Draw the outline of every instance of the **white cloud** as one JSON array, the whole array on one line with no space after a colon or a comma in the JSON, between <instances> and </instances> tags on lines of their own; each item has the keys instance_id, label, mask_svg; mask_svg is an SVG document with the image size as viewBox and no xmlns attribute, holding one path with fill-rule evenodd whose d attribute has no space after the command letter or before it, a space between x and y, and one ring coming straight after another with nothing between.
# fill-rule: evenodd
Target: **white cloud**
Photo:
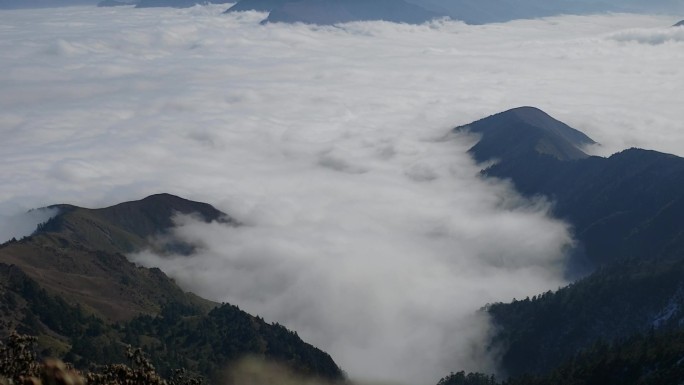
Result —
<instances>
[{"instance_id":1,"label":"white cloud","mask_svg":"<svg viewBox=\"0 0 684 385\"><path fill-rule=\"evenodd\" d=\"M186 9L79 8L0 12L2 34L0 64L1 214L15 214L17 209L64 202L92 207L116 203L164 191L211 203L247 224L238 230L189 222L178 229L179 235L206 245L199 256L169 262L145 253L136 259L158 265L182 283L211 298L228 301L297 330L302 337L328 351L353 376L432 383L452 369L490 369L491 362L472 346L483 341L488 324L472 315L483 303L521 297L563 285L559 267L570 239L565 225L548 217L546 203L521 200L505 183L478 179L478 170L465 153L473 139L449 134L450 128L514 106L534 104L604 144L598 151L605 154L635 145L684 155L684 112L680 107L683 43L675 38L657 46L615 37L636 30L657 33L672 21L664 17L617 15L566 17L480 26L449 22L415 26L362 22L338 27L258 25L263 13L221 15L221 5Z\"/></svg>"}]
</instances>

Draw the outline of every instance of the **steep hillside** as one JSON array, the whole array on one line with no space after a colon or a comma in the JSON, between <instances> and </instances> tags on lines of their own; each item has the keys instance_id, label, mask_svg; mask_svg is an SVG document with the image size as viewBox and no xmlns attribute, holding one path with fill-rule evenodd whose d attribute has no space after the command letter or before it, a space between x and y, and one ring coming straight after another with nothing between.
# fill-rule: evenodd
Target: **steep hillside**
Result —
<instances>
[{"instance_id":1,"label":"steep hillside","mask_svg":"<svg viewBox=\"0 0 684 385\"><path fill-rule=\"evenodd\" d=\"M112 7L125 6L136 5L137 1L137 0L124 1L112 0L102 0L96 5L99 7Z\"/></svg>"},{"instance_id":2,"label":"steep hillside","mask_svg":"<svg viewBox=\"0 0 684 385\"><path fill-rule=\"evenodd\" d=\"M356 21L381 20L400 23L419 24L445 15L444 13L428 10L418 5L401 0L270 0L241 0L226 11L226 13L251 10L271 13L264 22L278 22L295 23L299 22L311 24L326 25Z\"/></svg>"},{"instance_id":3,"label":"steep hillside","mask_svg":"<svg viewBox=\"0 0 684 385\"><path fill-rule=\"evenodd\" d=\"M344 375L329 355L304 342L294 333L277 324L273 325L250 315L229 304L216 304L183 291L160 270L139 267L129 262L123 254L146 247L158 247L154 237L168 233L177 214L191 215L200 220L234 226L239 225L228 216L207 204L191 201L167 194L158 194L143 199L100 209L89 209L68 205L50 206L59 209L58 215L39 227L32 236L0 244L0 337L15 329L37 336L42 354L62 356L81 367L123 361L126 343L144 347L162 373L170 374L171 369L182 367L209 378L220 375L234 361L246 355L254 355L285 364L300 373L338 380ZM172 244L176 253L179 247L191 253L193 245Z\"/></svg>"},{"instance_id":4,"label":"steep hillside","mask_svg":"<svg viewBox=\"0 0 684 385\"><path fill-rule=\"evenodd\" d=\"M554 203L554 214L572 224L576 238L584 252L577 257L576 263L589 263L589 269L626 258L675 258L684 253L684 231L676 219L684 216L684 159L672 155L638 149L630 149L607 158L587 157L581 147L594 142L583 134L549 117L541 111L525 108L508 111L455 129L480 133L483 137L470 151L478 161L493 160L499 161L483 171L483 175L511 180L518 191L529 196L544 195Z\"/></svg>"},{"instance_id":5,"label":"steep hillside","mask_svg":"<svg viewBox=\"0 0 684 385\"><path fill-rule=\"evenodd\" d=\"M191 201L168 194L156 194L138 201L125 202L111 207L96 209L89 209L66 205L56 205L49 207L59 209L59 214L38 228L37 234L56 234L87 245L91 248L111 252L128 253L146 247L157 246L150 243L151 237L165 234L168 230L174 226L173 220L176 215L194 215L199 219L208 223L214 221L228 225L237 225L233 219L208 204Z\"/></svg>"},{"instance_id":6,"label":"steep hillside","mask_svg":"<svg viewBox=\"0 0 684 385\"><path fill-rule=\"evenodd\" d=\"M252 11L269 12L276 8L281 6L286 3L293 0L240 0L226 11L225 13L229 13L243 11Z\"/></svg>"},{"instance_id":7,"label":"steep hillside","mask_svg":"<svg viewBox=\"0 0 684 385\"><path fill-rule=\"evenodd\" d=\"M441 379L437 385L664 385L681 384L684 380L684 367L681 362L684 355L684 330L666 330L664 331L652 331L638 334L610 343L599 341L565 361L549 373L540 375L524 375L516 376L500 382L493 377L480 373L453 373Z\"/></svg>"},{"instance_id":8,"label":"steep hillside","mask_svg":"<svg viewBox=\"0 0 684 385\"><path fill-rule=\"evenodd\" d=\"M453 19L460 20L470 24L479 24L503 22L519 19L528 19L558 15L577 14L586 14L610 12L652 13L675 14L684 11L684 3L677 0L577 0L568 1L556 0L518 0L514 1L502 0L411 0L409 1L427 8L444 12Z\"/></svg>"},{"instance_id":9,"label":"steep hillside","mask_svg":"<svg viewBox=\"0 0 684 385\"><path fill-rule=\"evenodd\" d=\"M659 0L655 1L633 0L605 0L599 1L589 0L557 1L535 0L408 0L406 2L419 7L441 17L449 17L455 20L460 20L470 24L479 24L505 22L518 19L528 19L568 14L586 14L608 12L662 13L672 13L684 11L684 4L677 0ZM272 18L284 21L306 21L318 17L322 17L318 22L307 21L311 23L323 24L323 16L328 20L335 18L339 19L350 16L343 7L335 7L327 6L323 9L320 2L306 0L307 5L303 7L293 4L283 7L287 3L298 3L302 0L241 0L228 12L252 10L270 12L280 8ZM369 4L382 4L389 11L393 5L386 0L365 0ZM382 17L373 17L373 20L390 20L390 15L387 11ZM330 1L330 3L344 3L345 1ZM312 4L316 4L317 11L312 8ZM402 0L395 0L395 3L402 3Z\"/></svg>"}]
</instances>

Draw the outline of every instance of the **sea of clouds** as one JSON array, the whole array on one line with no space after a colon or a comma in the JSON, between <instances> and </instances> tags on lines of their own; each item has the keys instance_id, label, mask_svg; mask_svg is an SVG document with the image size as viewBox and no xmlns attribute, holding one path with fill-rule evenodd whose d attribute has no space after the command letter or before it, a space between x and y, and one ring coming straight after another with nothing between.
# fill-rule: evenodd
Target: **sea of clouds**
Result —
<instances>
[{"instance_id":1,"label":"sea of clouds","mask_svg":"<svg viewBox=\"0 0 684 385\"><path fill-rule=\"evenodd\" d=\"M523 199L505 182L478 178L479 168L465 153L477 138L449 133L451 128L512 107L533 104L602 143L590 151L604 156L633 145L684 155L684 110L681 105L684 82L684 40L670 18L632 15L571 16L479 26L443 21L416 27L378 22L326 27L298 25L258 25L264 13L221 14L225 6L206 6L181 10L84 7L0 12L0 160L0 241L25 234L47 217L42 212L22 215L28 209L62 202L97 208L163 191L210 203L245 224L237 229L180 218L176 235L201 246L195 256L172 258L142 253L130 257L140 264L160 267L187 289L214 300L228 302L297 331L302 338L329 352L352 378L431 384L453 369L495 371L495 356L483 350L491 325L477 310L487 303L524 297L564 285L563 264L573 241L569 226L549 216L549 201Z\"/></svg>"}]
</instances>

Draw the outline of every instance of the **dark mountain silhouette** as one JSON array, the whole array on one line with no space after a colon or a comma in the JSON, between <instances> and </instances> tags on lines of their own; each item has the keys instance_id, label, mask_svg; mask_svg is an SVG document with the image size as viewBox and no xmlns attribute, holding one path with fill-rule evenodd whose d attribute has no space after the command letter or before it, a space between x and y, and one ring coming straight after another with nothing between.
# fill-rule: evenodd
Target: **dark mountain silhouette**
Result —
<instances>
[{"instance_id":1,"label":"dark mountain silhouette","mask_svg":"<svg viewBox=\"0 0 684 385\"><path fill-rule=\"evenodd\" d=\"M137 0L126 1L110 0L102 0L104 1L100 1L97 5L99 7L115 7L120 6L135 5L137 4Z\"/></svg>"},{"instance_id":2,"label":"dark mountain silhouette","mask_svg":"<svg viewBox=\"0 0 684 385\"><path fill-rule=\"evenodd\" d=\"M493 349L501 349L501 367L509 375L518 376L525 373L544 374L600 341L611 343L654 330L667 332L680 330L684 319L684 260L671 260L666 262L658 261L632 261L603 268L588 277L562 289L506 304L491 304L485 309L497 328L491 343Z\"/></svg>"},{"instance_id":3,"label":"dark mountain silhouette","mask_svg":"<svg viewBox=\"0 0 684 385\"><path fill-rule=\"evenodd\" d=\"M89 5L96 4L98 0L0 0L0 9L13 9L36 8L49 8L69 6L80 5Z\"/></svg>"},{"instance_id":4,"label":"dark mountain silhouette","mask_svg":"<svg viewBox=\"0 0 684 385\"><path fill-rule=\"evenodd\" d=\"M347 22L360 21L382 20L392 22L414 24L420 24L442 16L435 12L429 11L419 6L400 0L300 0L286 3L272 10L265 22L285 22L290 23L301 22L311 24L328 25Z\"/></svg>"},{"instance_id":5,"label":"dark mountain silhouette","mask_svg":"<svg viewBox=\"0 0 684 385\"><path fill-rule=\"evenodd\" d=\"M536 375L527 374L512 377L499 382L492 376L480 373L453 372L440 380L436 385L587 385L591 384L602 385L664 385L681 384L684 380L684 371L681 366L681 360L684 355L684 330L652 330L644 333L640 333L613 342L597 341L588 348L575 354L548 373Z\"/></svg>"},{"instance_id":6,"label":"dark mountain silhouette","mask_svg":"<svg viewBox=\"0 0 684 385\"><path fill-rule=\"evenodd\" d=\"M201 5L210 3L217 4L222 4L231 3L231 0L213 0L209 1L201 0L138 0L136 7L139 8L166 7L181 8L185 8L192 7L199 4Z\"/></svg>"},{"instance_id":7,"label":"dark mountain silhouette","mask_svg":"<svg viewBox=\"0 0 684 385\"><path fill-rule=\"evenodd\" d=\"M269 12L276 8L281 6L284 4L294 0L241 0L228 9L225 13L235 12L240 11L252 11Z\"/></svg>"},{"instance_id":8,"label":"dark mountain silhouette","mask_svg":"<svg viewBox=\"0 0 684 385\"><path fill-rule=\"evenodd\" d=\"M150 246L149 240L151 236L163 234L174 226L173 219L175 215L180 214L193 215L206 222L216 221L222 223L236 225L236 221L208 204L191 201L168 194L160 194L150 196L139 201L126 202L110 207L99 209L89 209L66 205L54 205L49 208L58 208L59 214L38 228L38 233L55 233L68 234L76 240L84 242L97 249L111 252L128 253L144 247Z\"/></svg>"},{"instance_id":9,"label":"dark mountain silhouette","mask_svg":"<svg viewBox=\"0 0 684 385\"><path fill-rule=\"evenodd\" d=\"M400 23L419 24L445 15L445 14L425 9L417 5L409 3L403 0L242 0L226 11L225 13L250 10L271 12L264 22L281 22L294 23L299 22L311 24L326 25L356 21L381 20Z\"/></svg>"},{"instance_id":10,"label":"dark mountain silhouette","mask_svg":"<svg viewBox=\"0 0 684 385\"><path fill-rule=\"evenodd\" d=\"M600 265L630 258L648 259L677 257L684 252L684 232L678 221L684 214L684 158L648 150L629 149L606 158L586 155L582 150L582 145L594 143L588 137L548 116L539 110L524 108L511 110L456 129L482 133L482 139L470 150L477 161L494 160L498 162L482 171L484 175L511 180L518 191L528 196L541 195L548 197L554 204L554 214L570 223L591 268Z\"/></svg>"},{"instance_id":11,"label":"dark mountain silhouette","mask_svg":"<svg viewBox=\"0 0 684 385\"><path fill-rule=\"evenodd\" d=\"M679 22L674 25L674 27L680 27L684 26L684 20L683 20Z\"/></svg>"},{"instance_id":12,"label":"dark mountain silhouette","mask_svg":"<svg viewBox=\"0 0 684 385\"><path fill-rule=\"evenodd\" d=\"M342 372L327 354L304 342L294 333L277 324L272 325L229 304L220 305L183 291L160 270L140 267L128 261L123 254L147 248L160 248L156 237L168 235L177 214L191 215L198 220L232 226L239 225L227 215L207 204L188 200L167 194L157 194L138 201L127 202L101 209L89 209L68 205L55 205L59 213L37 229L34 235L0 244L0 336L14 329L37 336L44 355L64 357L81 367L124 360L124 344L132 344L145 348L158 368L167 375L172 368L183 367L209 378L220 375L230 363L246 355L254 355L284 363L298 372L333 379L342 379ZM170 246L191 252L191 246L165 242L159 252Z\"/></svg>"},{"instance_id":13,"label":"dark mountain silhouette","mask_svg":"<svg viewBox=\"0 0 684 385\"><path fill-rule=\"evenodd\" d=\"M49 292L63 297L71 303L79 303L101 318L108 320L120 320L129 319L138 314L155 314L167 302L173 302L209 306L209 302L190 294L186 294L158 269L147 269L138 267L128 261L123 254L157 246L151 242L153 236L163 234L174 225L172 219L176 213L193 214L206 221L222 221L229 224L235 223L228 216L206 204L190 201L167 194L152 195L140 201L128 202L102 209L89 209L68 205L50 206L60 210L59 214L40 226L33 236L18 241L5 244L0 247L0 262L17 266Z\"/></svg>"},{"instance_id":14,"label":"dark mountain silhouette","mask_svg":"<svg viewBox=\"0 0 684 385\"><path fill-rule=\"evenodd\" d=\"M497 159L503 162L514 162L518 159L531 155L547 155L562 161L587 158L589 156L581 150L581 147L596 143L584 134L554 119L539 109L532 107L520 107L488 117L457 129L470 131L481 135L480 141L469 151L478 162Z\"/></svg>"}]
</instances>

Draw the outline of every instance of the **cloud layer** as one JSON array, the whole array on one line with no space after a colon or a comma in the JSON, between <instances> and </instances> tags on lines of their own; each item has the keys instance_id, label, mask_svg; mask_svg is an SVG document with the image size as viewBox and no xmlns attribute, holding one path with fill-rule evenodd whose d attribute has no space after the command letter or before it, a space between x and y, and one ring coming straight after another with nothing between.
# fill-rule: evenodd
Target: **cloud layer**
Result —
<instances>
[{"instance_id":1,"label":"cloud layer","mask_svg":"<svg viewBox=\"0 0 684 385\"><path fill-rule=\"evenodd\" d=\"M181 219L176 234L204 246L193 258L164 259L147 253L133 257L142 263L161 267L186 287L213 299L230 302L297 330L303 338L328 351L354 377L430 384L451 370L492 370L492 360L481 351L489 324L474 313L485 303L530 295L562 285L563 251L572 243L567 226L549 217L547 202L522 200L505 182L478 179L478 168L465 153L475 138L448 134L451 128L518 105L536 105L602 143L596 152L606 154L635 145L684 155L684 112L680 107L684 43L665 28L673 23L668 18L624 15L556 18L483 26L447 22L412 27L380 22L328 27L258 25L263 13L221 15L222 5L184 9L81 8L0 12L1 50L13 53L0 58L0 124L3 186L0 190L0 215L7 216L56 202L98 207L163 191L211 203L247 224L238 230ZM654 45L648 36L674 36Z\"/></svg>"}]
</instances>

